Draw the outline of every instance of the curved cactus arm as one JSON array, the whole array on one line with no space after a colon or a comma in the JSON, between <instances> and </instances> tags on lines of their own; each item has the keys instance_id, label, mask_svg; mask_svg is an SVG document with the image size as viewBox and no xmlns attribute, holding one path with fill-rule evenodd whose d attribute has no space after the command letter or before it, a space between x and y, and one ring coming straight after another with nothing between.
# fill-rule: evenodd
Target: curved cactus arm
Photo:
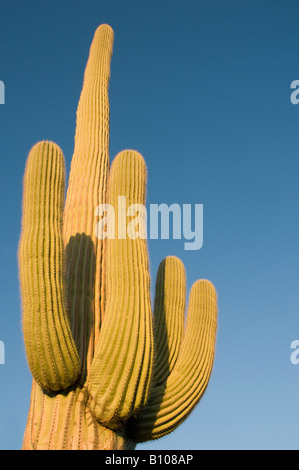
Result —
<instances>
[{"instance_id":1,"label":"curved cactus arm","mask_svg":"<svg viewBox=\"0 0 299 470\"><path fill-rule=\"evenodd\" d=\"M96 223L95 211L99 205L105 203L109 168L109 108L108 91L110 75L110 66L114 37L112 28L107 25L101 25L96 30L90 47L89 56L84 75L83 86L77 111L75 142L74 153L72 159L64 215L64 240L67 255L68 303L74 336L82 363L82 373L84 380L88 372L98 338L104 309L103 290L103 271L104 247L103 240L97 238L95 233Z\"/></svg>"},{"instance_id":2,"label":"curved cactus arm","mask_svg":"<svg viewBox=\"0 0 299 470\"><path fill-rule=\"evenodd\" d=\"M130 420L127 432L129 438L136 442L141 442L159 438L171 432L189 415L204 393L208 383L212 369L217 325L217 301L215 289L209 281L199 280L191 288L186 326L184 335L177 362L165 383L153 387L148 403L135 419Z\"/></svg>"},{"instance_id":3,"label":"curved cactus arm","mask_svg":"<svg viewBox=\"0 0 299 470\"><path fill-rule=\"evenodd\" d=\"M156 280L154 311L153 321L154 329L155 358L154 377L154 382L155 386L164 383L172 370L177 360L179 353L184 330L184 320L186 297L186 279L184 266L180 259L173 256L169 256L160 263Z\"/></svg>"},{"instance_id":4,"label":"curved cactus arm","mask_svg":"<svg viewBox=\"0 0 299 470\"><path fill-rule=\"evenodd\" d=\"M106 277L106 304L105 315L96 352L92 364L87 384L91 397L90 408L100 422L111 428L118 427L144 406L148 398L152 370L153 352L152 317L150 298L150 282L147 247L145 236L145 220L139 210L139 231L141 237L124 232L123 220L127 220L126 215L134 203L141 211L145 204L146 172L145 162L140 154L134 151L124 151L117 155L111 166L109 182L108 201L115 211L115 237L107 240ZM123 208L119 196L125 197Z\"/></svg>"},{"instance_id":5,"label":"curved cactus arm","mask_svg":"<svg viewBox=\"0 0 299 470\"><path fill-rule=\"evenodd\" d=\"M50 391L59 391L67 388L77 381L81 367L75 344L71 332L66 310L65 296L66 292L64 274L64 251L62 233L65 170L63 154L57 145L50 142L40 142L31 149L27 160L24 178L23 209L22 231L19 248L20 279L23 303L23 320L24 340L29 366L36 381L44 389Z\"/></svg>"}]
</instances>

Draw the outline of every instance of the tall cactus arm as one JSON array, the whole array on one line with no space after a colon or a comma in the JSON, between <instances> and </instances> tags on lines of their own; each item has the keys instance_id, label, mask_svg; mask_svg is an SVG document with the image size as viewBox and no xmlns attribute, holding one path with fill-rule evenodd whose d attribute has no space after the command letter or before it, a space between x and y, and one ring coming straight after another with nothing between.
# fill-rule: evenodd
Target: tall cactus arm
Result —
<instances>
[{"instance_id":1,"label":"tall cactus arm","mask_svg":"<svg viewBox=\"0 0 299 470\"><path fill-rule=\"evenodd\" d=\"M49 391L56 391L66 389L77 381L80 371L80 362L74 341L71 332L66 310L66 294L64 272L65 265L62 232L65 169L64 164L64 158L60 149L54 144L50 142L41 142L32 148L27 161L24 178L23 211L22 230L19 248L20 276L23 305L23 325L25 346L29 365L34 378L40 386Z\"/></svg>"},{"instance_id":2,"label":"tall cactus arm","mask_svg":"<svg viewBox=\"0 0 299 470\"><path fill-rule=\"evenodd\" d=\"M112 53L114 35L111 27L107 25L102 25L95 31L84 75L83 86L77 110L75 144L70 173L64 215L64 242L66 247L68 286L68 301L74 336L79 352L83 368L82 374L85 379L93 357L96 343L98 339L104 308L104 281L103 270L104 248L103 240L97 238L95 229L96 223L95 210L101 204L105 203L109 168L109 109L108 90L110 75L110 65Z\"/></svg>"},{"instance_id":3,"label":"tall cactus arm","mask_svg":"<svg viewBox=\"0 0 299 470\"><path fill-rule=\"evenodd\" d=\"M208 383L212 369L217 325L217 299L214 287L209 281L199 280L192 286L190 294L186 325L179 353L175 364L164 383L156 383L151 392L149 400L144 409L134 418L129 422L127 432L128 437L137 443L159 438L173 431L189 415L204 393ZM165 305L167 311L171 305Z\"/></svg>"},{"instance_id":4,"label":"tall cactus arm","mask_svg":"<svg viewBox=\"0 0 299 470\"><path fill-rule=\"evenodd\" d=\"M105 316L102 326L99 341L88 379L88 387L91 397L91 408L98 420L110 427L117 427L144 406L148 398L152 366L153 349L152 328L152 316L150 298L150 283L147 248L145 238L131 237L124 233L124 239L118 237L122 229L122 220L126 220L126 215L130 207L134 204L145 206L146 168L144 160L139 153L132 151L124 151L114 158L111 168L109 182L108 199L110 206L115 208L115 238L107 239L107 256L106 263L107 287ZM141 213L138 222L144 226L138 227L141 232L145 230L144 221ZM120 195L125 205L118 201Z\"/></svg>"}]
</instances>

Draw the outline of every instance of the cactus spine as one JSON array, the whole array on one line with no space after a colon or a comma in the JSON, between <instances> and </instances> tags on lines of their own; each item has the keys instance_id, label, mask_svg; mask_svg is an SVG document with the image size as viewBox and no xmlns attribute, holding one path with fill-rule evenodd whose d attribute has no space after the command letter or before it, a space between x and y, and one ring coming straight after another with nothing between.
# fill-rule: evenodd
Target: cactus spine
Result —
<instances>
[{"instance_id":1,"label":"cactus spine","mask_svg":"<svg viewBox=\"0 0 299 470\"><path fill-rule=\"evenodd\" d=\"M78 106L75 144L66 199L64 205L65 171L63 153L57 145L47 141L39 142L30 151L25 169L22 230L19 248L19 264L23 309L23 333L28 362L33 378L30 408L22 449L133 449L138 442L158 438L172 431L188 416L205 391L212 369L217 322L217 302L215 289L209 281L197 281L191 288L186 325L184 320L186 289L185 271L182 262L173 256L161 261L157 276L155 303L151 310L149 265L146 240L141 237L128 237L102 240L96 236L96 209L101 204L109 203L116 208L118 196L126 196L126 205L145 204L146 182L146 166L142 156L134 150L120 151L109 168L109 112L108 89L113 40L113 32L109 25L101 25L95 33L85 72L82 92Z\"/></svg>"}]
</instances>

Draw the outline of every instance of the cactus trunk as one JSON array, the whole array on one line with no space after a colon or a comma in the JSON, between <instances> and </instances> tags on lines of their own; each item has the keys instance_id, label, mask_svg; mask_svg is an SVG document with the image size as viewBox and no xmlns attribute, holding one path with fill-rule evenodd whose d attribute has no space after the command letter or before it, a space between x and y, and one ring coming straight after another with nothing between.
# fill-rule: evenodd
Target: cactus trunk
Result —
<instances>
[{"instance_id":1,"label":"cactus trunk","mask_svg":"<svg viewBox=\"0 0 299 470\"><path fill-rule=\"evenodd\" d=\"M133 450L137 444L125 436L125 429L112 430L99 424L90 410L88 404L88 391L84 388L78 387L66 394L46 395L34 380L32 388L31 401L26 429L23 442L22 450Z\"/></svg>"}]
</instances>

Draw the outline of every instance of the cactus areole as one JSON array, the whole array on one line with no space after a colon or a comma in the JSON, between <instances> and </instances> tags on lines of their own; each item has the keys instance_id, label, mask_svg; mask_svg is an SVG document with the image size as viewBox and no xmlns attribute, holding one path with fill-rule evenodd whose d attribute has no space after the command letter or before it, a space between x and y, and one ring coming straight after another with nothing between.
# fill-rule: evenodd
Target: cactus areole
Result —
<instances>
[{"instance_id":1,"label":"cactus areole","mask_svg":"<svg viewBox=\"0 0 299 470\"><path fill-rule=\"evenodd\" d=\"M118 196L126 196L127 205L145 203L147 171L143 157L135 150L123 150L109 164L109 112L108 89L114 33L109 25L100 25L96 31L91 46L78 107L74 150L65 202L65 161L61 150L54 142L42 141L33 146L27 160L24 177L22 230L19 246L19 265L23 313L22 319L25 348L33 380L29 413L22 449L68 450L99 449L115 450L134 449L137 443L159 438L171 432L188 416L205 392L213 365L217 320L217 297L213 286L208 280L199 280L192 285L187 308L185 271L182 262L177 257L167 257L160 264L157 275L153 310L150 299L150 280L147 241L141 238L101 239L96 236L96 207L107 202L117 208Z\"/></svg>"}]
</instances>

